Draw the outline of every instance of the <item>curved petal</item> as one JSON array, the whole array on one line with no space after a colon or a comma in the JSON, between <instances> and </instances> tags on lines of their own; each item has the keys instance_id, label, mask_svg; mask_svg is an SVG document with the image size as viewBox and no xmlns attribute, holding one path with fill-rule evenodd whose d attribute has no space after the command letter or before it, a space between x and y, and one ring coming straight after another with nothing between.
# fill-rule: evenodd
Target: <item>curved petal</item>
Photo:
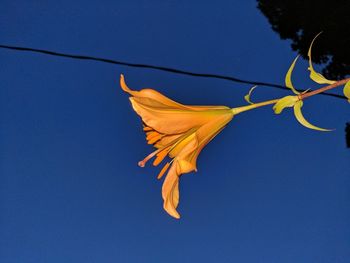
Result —
<instances>
[{"instance_id":1,"label":"curved petal","mask_svg":"<svg viewBox=\"0 0 350 263\"><path fill-rule=\"evenodd\" d=\"M231 115L226 115L211 122L199 128L196 132L196 136L198 143L195 150L191 152L186 152L186 156L182 156L182 158L188 161L191 165L191 171L197 171L197 164L196 166L197 159L200 153L205 146L221 132L232 119L234 117L232 113Z\"/></svg>"},{"instance_id":2,"label":"curved petal","mask_svg":"<svg viewBox=\"0 0 350 263\"><path fill-rule=\"evenodd\" d=\"M308 128L311 129L322 131L330 131L332 130L321 128L320 128L309 123L304 117L301 111L302 105L303 107L303 103L300 99L300 101L296 102L294 108L294 112L295 116L299 123Z\"/></svg>"},{"instance_id":3,"label":"curved petal","mask_svg":"<svg viewBox=\"0 0 350 263\"><path fill-rule=\"evenodd\" d=\"M336 82L336 81L326 79L323 75L315 71L312 64L311 53L312 48L313 44L316 39L322 32L319 32L314 38L311 43L308 51L309 65L308 69L310 72L310 78L317 83L322 84L332 84Z\"/></svg>"},{"instance_id":4,"label":"curved petal","mask_svg":"<svg viewBox=\"0 0 350 263\"><path fill-rule=\"evenodd\" d=\"M196 132L191 134L178 144L174 149L175 150L171 156L175 158L173 164L170 168L162 187L162 196L164 200L164 209L172 216L176 218L180 218L180 216L176 210L179 202L179 192L178 187L180 175L186 173L196 170L196 161L199 154L203 147L215 137L233 117L232 111L231 114L224 115L200 127Z\"/></svg>"},{"instance_id":5,"label":"curved petal","mask_svg":"<svg viewBox=\"0 0 350 263\"><path fill-rule=\"evenodd\" d=\"M286 96L282 98L278 100L278 101L273 107L273 109L276 114L280 114L286 107L293 107L296 102L298 101L298 97L296 96Z\"/></svg>"},{"instance_id":6,"label":"curved petal","mask_svg":"<svg viewBox=\"0 0 350 263\"><path fill-rule=\"evenodd\" d=\"M154 147L158 148L162 148L172 143L174 143L184 134L177 134L173 135L167 135L162 138L154 144Z\"/></svg>"},{"instance_id":7,"label":"curved petal","mask_svg":"<svg viewBox=\"0 0 350 263\"><path fill-rule=\"evenodd\" d=\"M168 108L152 106L148 104L142 103L145 102L141 99L136 97L131 97L130 100L132 104L133 108L136 112L142 119L144 123L148 126L161 133L170 135L171 134L177 134L185 132L195 127L199 127L223 114L227 112L232 112L228 109L229 110L197 111L187 110L183 110L172 108Z\"/></svg>"},{"instance_id":8,"label":"curved petal","mask_svg":"<svg viewBox=\"0 0 350 263\"><path fill-rule=\"evenodd\" d=\"M249 91L247 95L244 96L244 98L249 104L253 104L255 103L251 102L250 98L253 91L254 91L257 86L253 86Z\"/></svg>"},{"instance_id":9,"label":"curved petal","mask_svg":"<svg viewBox=\"0 0 350 263\"><path fill-rule=\"evenodd\" d=\"M164 210L170 215L179 220L180 216L176 209L179 203L179 176L177 173L177 167L176 169L177 164L175 160L169 171L164 181L162 188L162 196L164 201L163 206Z\"/></svg>"},{"instance_id":10,"label":"curved petal","mask_svg":"<svg viewBox=\"0 0 350 263\"><path fill-rule=\"evenodd\" d=\"M144 98L143 102L144 104L147 99L153 102L151 102L152 106L155 103L162 104L163 106L167 106L171 108L175 108L180 109L198 111L214 110L221 109L229 109L229 107L223 106L208 106L184 105L172 100L158 92L152 89L143 89L139 91L135 91L130 89L125 82L125 78L121 73L120 80L120 85L123 90L128 93L132 96L139 98Z\"/></svg>"},{"instance_id":11,"label":"curved petal","mask_svg":"<svg viewBox=\"0 0 350 263\"><path fill-rule=\"evenodd\" d=\"M183 156L190 152L191 152L197 147L198 143L198 141L195 133L194 132L190 134L183 139L178 141L169 152L169 155L171 158L178 157L179 160L181 155L182 156Z\"/></svg>"},{"instance_id":12,"label":"curved petal","mask_svg":"<svg viewBox=\"0 0 350 263\"><path fill-rule=\"evenodd\" d=\"M170 99L158 92L152 89L143 89L139 91L134 91L129 88L125 82L124 76L121 73L120 80L120 84L122 89L126 92L135 97L152 99L153 100L168 106L181 109L186 108L185 106Z\"/></svg>"},{"instance_id":13,"label":"curved petal","mask_svg":"<svg viewBox=\"0 0 350 263\"><path fill-rule=\"evenodd\" d=\"M299 54L294 60L291 65L285 77L285 83L286 87L290 88L294 94L298 95L299 93L294 87L292 83L291 77L292 75L293 70L295 66L295 64L299 57Z\"/></svg>"}]
</instances>

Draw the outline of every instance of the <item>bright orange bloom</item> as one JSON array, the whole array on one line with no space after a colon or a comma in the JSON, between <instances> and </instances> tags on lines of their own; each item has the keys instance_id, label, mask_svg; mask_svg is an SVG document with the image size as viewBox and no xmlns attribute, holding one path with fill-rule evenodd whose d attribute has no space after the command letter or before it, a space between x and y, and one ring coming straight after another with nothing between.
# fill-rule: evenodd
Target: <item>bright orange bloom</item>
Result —
<instances>
[{"instance_id":1,"label":"bright orange bloom","mask_svg":"<svg viewBox=\"0 0 350 263\"><path fill-rule=\"evenodd\" d=\"M134 91L128 88L124 80L123 74L121 75L120 84L123 90L131 95L130 100L135 111L142 119L148 144L152 144L157 150L148 155L145 159L139 162L139 166L143 167L149 159L156 157L152 164L156 166L163 161L166 156L173 158L161 170L158 176L158 180L168 171L162 187L162 195L164 202L164 209L172 216L178 219L180 216L176 209L179 203L179 178L182 174L197 171L196 164L197 158L204 146L208 143L230 122L234 115L234 110L224 106L191 106L178 103L172 100L152 89L143 89L139 91Z\"/></svg>"}]
</instances>

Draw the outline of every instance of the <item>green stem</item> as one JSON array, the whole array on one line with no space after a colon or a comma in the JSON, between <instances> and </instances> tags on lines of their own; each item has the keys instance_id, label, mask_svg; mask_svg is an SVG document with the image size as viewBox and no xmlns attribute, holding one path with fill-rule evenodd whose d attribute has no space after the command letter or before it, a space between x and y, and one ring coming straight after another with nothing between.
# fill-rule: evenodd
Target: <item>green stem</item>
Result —
<instances>
[{"instance_id":1,"label":"green stem","mask_svg":"<svg viewBox=\"0 0 350 263\"><path fill-rule=\"evenodd\" d=\"M317 94L319 94L328 90L330 90L337 87L346 84L349 80L350 82L350 78L347 78L336 82L332 84L318 89L313 91L311 91L301 95L300 97L302 100L309 97L313 96Z\"/></svg>"},{"instance_id":2,"label":"green stem","mask_svg":"<svg viewBox=\"0 0 350 263\"><path fill-rule=\"evenodd\" d=\"M327 86L302 94L299 95L300 99L303 100L326 91L329 90L333 89L337 87L345 84L350 81L350 77L345 79L341 80ZM232 111L235 115L243 112L269 105L277 103L281 98L278 99L270 100L245 106L238 107L230 109L232 110Z\"/></svg>"},{"instance_id":3,"label":"green stem","mask_svg":"<svg viewBox=\"0 0 350 263\"><path fill-rule=\"evenodd\" d=\"M252 109L261 107L273 104L274 104L280 99L273 99L275 100L271 100L262 102L249 105L245 106L238 107L230 109L232 110L232 111L235 115L240 113L243 112L248 111Z\"/></svg>"}]
</instances>

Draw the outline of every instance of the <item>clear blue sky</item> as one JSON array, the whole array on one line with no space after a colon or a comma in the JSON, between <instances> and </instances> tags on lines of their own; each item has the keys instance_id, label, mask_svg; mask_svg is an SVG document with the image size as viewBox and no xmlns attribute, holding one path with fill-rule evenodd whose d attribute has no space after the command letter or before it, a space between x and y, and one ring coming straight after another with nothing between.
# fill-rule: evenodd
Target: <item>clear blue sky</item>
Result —
<instances>
[{"instance_id":1,"label":"clear blue sky","mask_svg":"<svg viewBox=\"0 0 350 263\"><path fill-rule=\"evenodd\" d=\"M220 80L189 77L145 69L120 67L101 63L0 50L0 114L0 263L93 263L127 262L131 263L188 262L291 263L348 263L350 256L350 150L345 148L344 130L345 122L350 121L350 106L345 101L319 96L304 102L304 114L313 124L337 130L329 133L316 132L300 126L288 110L280 116L274 115L270 107L240 115L202 151L198 161L198 173L186 174L181 179L180 221L172 218L162 210L161 183L155 178L159 170L153 167L139 168L136 163L153 150L145 142L140 120L132 110L126 95L119 90L118 79L122 72L132 88L152 87L183 103L237 106L244 104L243 97L251 86ZM283 84L284 75L296 53L291 51L290 41L281 41L257 8L254 0L221 1L209 4L204 1L80 1L18 1L3 0L0 9L0 43L97 56L134 62L161 65L195 71L232 75L242 78ZM294 75L296 86L300 88L317 87L307 79L306 61L300 61ZM254 100L265 100L288 94L288 92L261 86L255 93Z\"/></svg>"}]
</instances>

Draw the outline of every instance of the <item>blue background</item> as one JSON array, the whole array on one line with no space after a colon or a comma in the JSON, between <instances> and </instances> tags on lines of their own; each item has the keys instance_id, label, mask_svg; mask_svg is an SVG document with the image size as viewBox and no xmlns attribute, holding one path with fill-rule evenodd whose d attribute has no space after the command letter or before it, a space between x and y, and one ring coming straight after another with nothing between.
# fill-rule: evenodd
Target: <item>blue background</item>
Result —
<instances>
[{"instance_id":1,"label":"blue background","mask_svg":"<svg viewBox=\"0 0 350 263\"><path fill-rule=\"evenodd\" d=\"M345 148L344 123L349 120L350 108L346 101L323 96L314 97L304 103L304 115L311 122L322 127L337 129L329 134L308 130L297 123L290 109L278 116L268 107L237 116L223 132L201 152L198 162L198 173L184 174L180 184L181 200L179 208L181 220L172 219L162 210L161 181L156 180L159 169L153 167L139 168L136 163L153 150L146 143L139 118L132 110L126 95L119 88L118 77L123 72L129 85L136 89L151 87L182 103L239 106L245 104L243 97L251 86L220 80L190 77L146 69L121 67L97 62L82 61L0 49L0 263L87 262L224 262L345 263L350 261L350 151ZM212 2L194 1L50 1L2 0L0 12L0 43L110 58L132 62L161 65L199 72L233 75L242 78L283 84L284 75L296 53L291 51L289 41L282 41L271 29L266 19L257 9L255 0L244 0ZM308 79L306 61L301 60L295 69L294 82L298 88L318 87ZM290 93L267 87L259 87L254 94L253 100L273 99Z\"/></svg>"}]
</instances>

